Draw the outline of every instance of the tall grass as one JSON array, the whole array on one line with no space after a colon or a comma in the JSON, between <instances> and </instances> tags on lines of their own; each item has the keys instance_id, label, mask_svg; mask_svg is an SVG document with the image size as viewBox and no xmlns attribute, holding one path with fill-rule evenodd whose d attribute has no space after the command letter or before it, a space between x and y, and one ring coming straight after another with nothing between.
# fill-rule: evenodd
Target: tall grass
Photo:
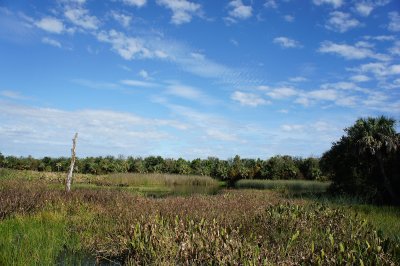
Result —
<instances>
[{"instance_id":1,"label":"tall grass","mask_svg":"<svg viewBox=\"0 0 400 266\"><path fill-rule=\"evenodd\" d=\"M396 238L400 241L400 207L392 206L381 206L369 204L364 199L360 198L353 197L346 195L321 195L317 196L313 195L310 195L307 197L310 202L316 202L330 206L335 207L342 207L346 208L350 210L356 215L360 216L366 219L385 235L387 237Z\"/></svg>"},{"instance_id":2,"label":"tall grass","mask_svg":"<svg viewBox=\"0 0 400 266\"><path fill-rule=\"evenodd\" d=\"M0 265L54 265L58 256L65 246L73 246L73 244L66 243L74 240L67 234L66 221L61 213L49 212L42 212L32 216L18 216L6 219L0 223Z\"/></svg>"},{"instance_id":3,"label":"tall grass","mask_svg":"<svg viewBox=\"0 0 400 266\"><path fill-rule=\"evenodd\" d=\"M65 179L68 173L60 172L41 172L29 170L19 170L3 168L0 168L0 180L22 179L31 181L44 180L51 182L57 182L61 183L65 182ZM74 182L85 182L93 177L93 175L89 174L74 173Z\"/></svg>"},{"instance_id":4,"label":"tall grass","mask_svg":"<svg viewBox=\"0 0 400 266\"><path fill-rule=\"evenodd\" d=\"M105 175L92 178L89 182L97 185L110 186L121 186L138 187L157 186L161 187L182 186L219 186L219 182L216 180L208 176L179 175L165 174L147 174L125 173L121 174L117 173L115 174Z\"/></svg>"},{"instance_id":5,"label":"tall grass","mask_svg":"<svg viewBox=\"0 0 400 266\"><path fill-rule=\"evenodd\" d=\"M244 180L239 180L236 184L237 189L238 188L266 189L285 191L293 193L318 193L325 192L329 186L330 182L313 181L303 180L256 180L242 179Z\"/></svg>"}]
</instances>

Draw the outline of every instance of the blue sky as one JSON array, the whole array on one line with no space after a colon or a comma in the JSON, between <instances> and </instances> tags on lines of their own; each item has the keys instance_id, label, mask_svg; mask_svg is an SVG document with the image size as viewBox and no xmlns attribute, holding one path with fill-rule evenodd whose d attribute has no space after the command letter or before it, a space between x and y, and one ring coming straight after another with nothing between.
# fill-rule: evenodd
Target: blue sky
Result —
<instances>
[{"instance_id":1,"label":"blue sky","mask_svg":"<svg viewBox=\"0 0 400 266\"><path fill-rule=\"evenodd\" d=\"M209 1L203 0L60 0L22 1L0 0L0 152L7 155L68 156L73 132L79 132L77 156L131 155L136 156L160 155L166 157L194 159L215 156L225 159L238 155L249 158L266 158L278 154L302 156L319 156L344 134L343 129L351 125L359 117L385 115L400 120L400 2L393 0L360 1L340 0L252 0Z\"/></svg>"}]
</instances>

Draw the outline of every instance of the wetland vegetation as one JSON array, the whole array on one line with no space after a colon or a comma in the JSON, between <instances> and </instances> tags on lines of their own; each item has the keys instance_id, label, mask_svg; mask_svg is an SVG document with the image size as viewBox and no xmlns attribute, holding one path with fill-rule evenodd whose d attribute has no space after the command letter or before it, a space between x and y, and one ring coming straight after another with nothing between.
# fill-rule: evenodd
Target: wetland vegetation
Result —
<instances>
[{"instance_id":1,"label":"wetland vegetation","mask_svg":"<svg viewBox=\"0 0 400 266\"><path fill-rule=\"evenodd\" d=\"M65 174L61 169L68 159L0 157L0 265L150 265L372 265L400 265L400 207L396 205L399 192L399 135L394 130L392 120L378 119L358 120L354 126L346 130L347 134L319 159L315 158L304 159L287 156L276 156L267 160L241 159L238 155L229 161L212 158L191 161L163 159L159 157L137 158L86 158L77 160L77 171L73 180L72 191L66 192L64 188Z\"/></svg>"},{"instance_id":2,"label":"wetland vegetation","mask_svg":"<svg viewBox=\"0 0 400 266\"><path fill-rule=\"evenodd\" d=\"M400 210L396 207L376 207L343 199L322 198L308 193L295 196L290 192L292 187L304 189L308 183L312 192L314 184L300 181L298 186L294 186L296 181L290 181L288 189L282 189L282 180L278 189L272 190L268 187L230 189L220 187L220 183L211 181L206 177L189 177L191 186L216 186L221 189L212 195L202 193L175 195L159 193L157 198L129 187L165 187L178 186L181 177L160 175L141 176L135 175L117 175L103 176L77 175L71 193L66 193L56 174L2 169L0 185L0 230L2 237L0 241L0 261L1 265L57 264L90 264L101 263L107 265L134 264L238 264L252 265L267 264L340 264L345 262L355 264L383 264L387 265L399 263L400 241L399 226Z\"/></svg>"}]
</instances>

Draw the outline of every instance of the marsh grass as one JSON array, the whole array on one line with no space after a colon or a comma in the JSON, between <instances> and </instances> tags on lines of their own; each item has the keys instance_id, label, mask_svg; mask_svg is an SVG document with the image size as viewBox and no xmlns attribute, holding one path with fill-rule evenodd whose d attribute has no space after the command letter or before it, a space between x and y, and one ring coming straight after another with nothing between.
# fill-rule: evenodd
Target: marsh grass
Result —
<instances>
[{"instance_id":1,"label":"marsh grass","mask_svg":"<svg viewBox=\"0 0 400 266\"><path fill-rule=\"evenodd\" d=\"M0 265L37 265L38 263L42 265L52 265L65 247L76 247L78 242L76 237L72 237L67 233L66 222L65 218L62 214L54 212L43 211L34 215L22 216L18 215L14 217L3 220L0 224Z\"/></svg>"},{"instance_id":2,"label":"marsh grass","mask_svg":"<svg viewBox=\"0 0 400 266\"><path fill-rule=\"evenodd\" d=\"M374 209L349 209L342 206L318 202L309 198L289 197L279 189L271 190L241 189L222 190L216 195L200 194L159 198L146 197L128 190L136 183L130 183L126 186L117 186L122 182L131 182L131 176L126 176L127 181L123 179L109 185L99 185L91 183L78 183L83 186L68 193L48 185L47 180L7 179L0 180L0 243L1 265L49 265L71 263L75 264L74 255L89 254L89 258L117 264L140 265L264 265L336 265L340 264L393 265L400 262L396 256L400 251L400 241L379 234L374 224L367 221L361 213L373 213ZM146 189L166 187L165 182L158 186L147 183ZM392 208L383 212L392 213ZM173 182L172 187L180 187Z\"/></svg>"},{"instance_id":3,"label":"marsh grass","mask_svg":"<svg viewBox=\"0 0 400 266\"><path fill-rule=\"evenodd\" d=\"M312 193L322 193L326 191L330 184L330 182L313 181L303 180L253 180L246 179L240 180L236 183L236 188L243 189L241 188L261 189L265 189L276 190L293 194Z\"/></svg>"},{"instance_id":4,"label":"marsh grass","mask_svg":"<svg viewBox=\"0 0 400 266\"><path fill-rule=\"evenodd\" d=\"M0 168L0 180L16 180L14 179L23 180L34 181L45 180L46 182L57 183L64 183L67 175L67 173L61 172L41 172L29 170L19 170L3 168ZM94 177L94 175L88 174L74 173L73 181L77 183L82 183L86 182Z\"/></svg>"},{"instance_id":5,"label":"marsh grass","mask_svg":"<svg viewBox=\"0 0 400 266\"><path fill-rule=\"evenodd\" d=\"M97 185L108 186L120 186L139 187L143 187L154 186L159 187L166 186L164 187L181 186L219 186L220 184L218 181L208 176L179 175L165 174L148 174L122 173L117 173L113 174L105 175L92 178L89 182Z\"/></svg>"},{"instance_id":6,"label":"marsh grass","mask_svg":"<svg viewBox=\"0 0 400 266\"><path fill-rule=\"evenodd\" d=\"M312 202L317 202L328 206L346 208L352 211L354 215L358 215L366 219L385 235L387 237L396 238L400 241L400 207L396 206L383 206L368 204L364 199L352 197L344 195L325 195L307 195L307 197L302 197Z\"/></svg>"}]
</instances>

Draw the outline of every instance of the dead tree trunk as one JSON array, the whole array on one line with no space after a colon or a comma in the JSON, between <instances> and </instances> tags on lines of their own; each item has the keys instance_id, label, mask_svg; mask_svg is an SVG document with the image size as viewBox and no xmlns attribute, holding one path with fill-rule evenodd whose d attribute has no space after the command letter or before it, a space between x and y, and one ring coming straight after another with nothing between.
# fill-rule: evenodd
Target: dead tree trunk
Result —
<instances>
[{"instance_id":1,"label":"dead tree trunk","mask_svg":"<svg viewBox=\"0 0 400 266\"><path fill-rule=\"evenodd\" d=\"M70 192L71 186L72 178L76 156L75 151L78 134L79 133L76 133L74 139L71 141L73 141L73 145L71 151L71 162L69 171L66 182L66 191L69 192Z\"/></svg>"}]
</instances>

